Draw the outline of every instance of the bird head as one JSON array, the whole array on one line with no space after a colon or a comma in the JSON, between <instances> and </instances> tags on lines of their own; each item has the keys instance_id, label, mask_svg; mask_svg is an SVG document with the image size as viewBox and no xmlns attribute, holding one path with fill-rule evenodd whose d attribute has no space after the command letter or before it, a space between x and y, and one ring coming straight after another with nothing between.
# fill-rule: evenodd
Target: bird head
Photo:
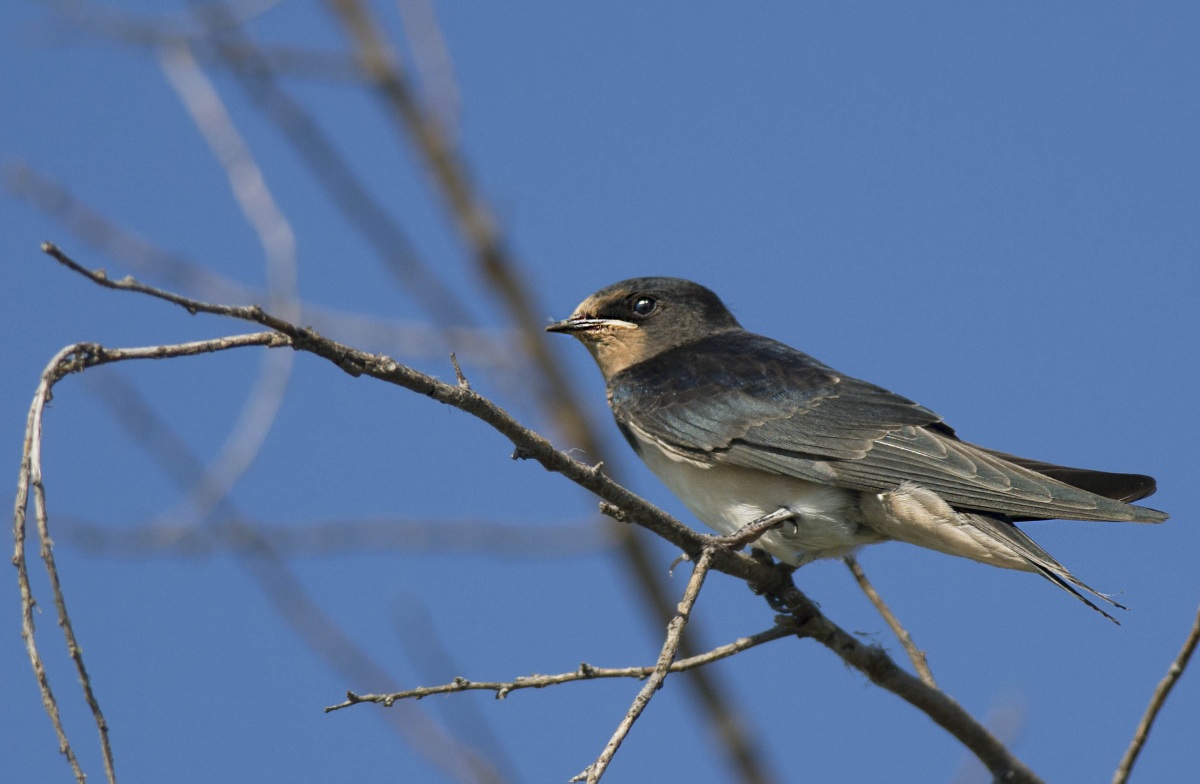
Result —
<instances>
[{"instance_id":1,"label":"bird head","mask_svg":"<svg viewBox=\"0 0 1200 784\"><path fill-rule=\"evenodd\" d=\"M573 335L586 346L607 379L624 369L671 349L718 333L741 328L736 319L712 291L693 282L677 278L647 277L625 280L601 289L584 300L567 319L548 325L546 331Z\"/></svg>"}]
</instances>

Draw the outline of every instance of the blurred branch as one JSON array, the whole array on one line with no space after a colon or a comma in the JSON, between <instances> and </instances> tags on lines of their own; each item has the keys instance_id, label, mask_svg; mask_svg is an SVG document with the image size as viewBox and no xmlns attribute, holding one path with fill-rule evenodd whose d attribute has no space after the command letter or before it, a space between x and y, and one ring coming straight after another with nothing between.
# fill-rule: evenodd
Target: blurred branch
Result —
<instances>
[{"instance_id":1,"label":"blurred branch","mask_svg":"<svg viewBox=\"0 0 1200 784\"><path fill-rule=\"evenodd\" d=\"M984 717L983 722L996 737L1006 745L1013 745L1018 742L1027 724L1026 708L1023 701L1006 694L990 707ZM948 784L999 784L981 765L976 758L968 753L964 757L953 777L949 779Z\"/></svg>"},{"instance_id":2,"label":"blurred branch","mask_svg":"<svg viewBox=\"0 0 1200 784\"><path fill-rule=\"evenodd\" d=\"M887 605L871 583L853 555L847 555L843 559L861 589L889 626L904 648L921 680L930 686L936 688L937 684L928 666L925 652L918 648L907 631Z\"/></svg>"},{"instance_id":3,"label":"blurred branch","mask_svg":"<svg viewBox=\"0 0 1200 784\"><path fill-rule=\"evenodd\" d=\"M1187 665L1200 643L1200 610L1199 608L1193 624L1177 657L1173 660L1166 673L1154 690L1149 704L1135 732L1133 739L1119 763L1112 780L1113 784L1125 784L1138 757L1148 738L1150 732L1170 693L1182 675Z\"/></svg>"},{"instance_id":4,"label":"blurred branch","mask_svg":"<svg viewBox=\"0 0 1200 784\"><path fill-rule=\"evenodd\" d=\"M57 515L56 520L57 541L89 552L120 557L147 557L210 556L226 552L251 550L265 544L283 558L389 552L485 553L493 557L566 558L606 551L612 546L597 522L547 526L518 526L486 521L454 520L407 520L387 518L334 520L302 524L274 524L242 518L218 520L205 525L160 523L128 527L104 525L70 516Z\"/></svg>"},{"instance_id":5,"label":"blurred branch","mask_svg":"<svg viewBox=\"0 0 1200 784\"><path fill-rule=\"evenodd\" d=\"M453 675L459 668L455 660L455 653L444 644L434 617L421 594L407 594L392 602L392 618L394 630L401 647L419 678L436 681ZM477 701L457 700L424 705L427 710L438 709L449 729L458 737L470 738L474 744L484 750L498 770L514 781L519 780L518 767L512 760L509 747L494 732L488 716L495 717L495 713L485 713Z\"/></svg>"},{"instance_id":6,"label":"blurred branch","mask_svg":"<svg viewBox=\"0 0 1200 784\"><path fill-rule=\"evenodd\" d=\"M362 352L275 317L257 306L241 307L201 302L142 284L130 278L112 281L103 272L86 269L48 242L42 248L58 262L103 287L142 294L176 304L191 313L206 313L253 322L279 332L293 348L324 358L354 377L365 375L408 389L476 417L513 442L515 457L534 460L625 511L629 519L669 541L696 560L707 549L713 568L747 582L796 619L798 635L815 639L876 684L896 694L925 713L975 753L994 775L1009 782L1039 782L1039 778L951 698L904 671L881 648L864 645L821 613L817 605L795 587L788 570L721 547L712 548L717 538L697 533L585 463L557 449L543 437L526 428L499 407L470 388L443 382L395 362L392 358Z\"/></svg>"},{"instance_id":7,"label":"blurred branch","mask_svg":"<svg viewBox=\"0 0 1200 784\"><path fill-rule=\"evenodd\" d=\"M269 307L290 320L297 320L300 314L295 234L272 195L262 172L216 91L186 46L178 45L160 50L159 59L163 71L226 174L234 199L259 239L265 263ZM295 357L294 352L266 352L257 376L240 413L220 451L203 472L193 479L186 503L202 518L221 501L254 461L273 426L289 385Z\"/></svg>"},{"instance_id":8,"label":"blurred branch","mask_svg":"<svg viewBox=\"0 0 1200 784\"><path fill-rule=\"evenodd\" d=\"M22 162L14 162L4 166L4 181L7 189L57 220L89 245L133 270L197 298L212 301L252 303L262 301L267 294L262 290L230 279L180 255L167 251L115 223L83 202L53 180ZM375 346L392 354L413 358L444 357L444 344L450 344L465 361L485 369L515 372L520 368L508 348L513 338L506 331L459 326L433 327L417 322L398 322L302 303L298 321L309 324L322 333L336 335L344 341Z\"/></svg>"},{"instance_id":9,"label":"blurred branch","mask_svg":"<svg viewBox=\"0 0 1200 784\"><path fill-rule=\"evenodd\" d=\"M19 161L6 164L4 171L5 186L11 192L60 222L71 232L105 255L121 261L140 273L154 276L172 287L215 300L252 302L261 299L261 290L234 281L190 260L161 248L115 223L74 196L71 192L29 165Z\"/></svg>"},{"instance_id":10,"label":"blurred branch","mask_svg":"<svg viewBox=\"0 0 1200 784\"><path fill-rule=\"evenodd\" d=\"M231 43L223 54L215 49L202 32L175 31L160 22L146 22L129 14L121 14L121 18L104 19L99 17L71 17L71 23L77 30L128 46L154 48L184 46L193 50L199 60L226 68L235 67L236 62L255 56L262 59L277 75L320 82L360 82L358 66L344 54L281 45L261 46L255 44Z\"/></svg>"},{"instance_id":11,"label":"blurred branch","mask_svg":"<svg viewBox=\"0 0 1200 784\"><path fill-rule=\"evenodd\" d=\"M519 330L523 350L541 371L548 387L541 397L567 440L600 459L600 450L578 403L578 395L557 361L552 357L542 331L545 315L536 308L529 287L521 281L489 209L477 195L463 162L434 115L425 111L381 36L380 27L358 0L328 0L329 6L350 36L356 61L425 162L449 207L461 234L470 246L479 271L499 296Z\"/></svg>"},{"instance_id":12,"label":"blurred branch","mask_svg":"<svg viewBox=\"0 0 1200 784\"><path fill-rule=\"evenodd\" d=\"M436 10L431 0L397 0L397 5L404 31L404 37L409 43L420 82L423 86L425 94L430 97L428 103L450 136L455 136L461 105L460 95L449 50L437 19Z\"/></svg>"},{"instance_id":13,"label":"blurred branch","mask_svg":"<svg viewBox=\"0 0 1200 784\"><path fill-rule=\"evenodd\" d=\"M398 223L372 195L337 148L307 111L279 85L269 63L258 54L257 46L246 37L222 3L192 1L196 11L212 35L213 44L230 65L232 72L252 98L276 123L324 188L345 219L364 236L413 300L436 325L470 325L475 321L458 296L425 264Z\"/></svg>"},{"instance_id":14,"label":"blurred branch","mask_svg":"<svg viewBox=\"0 0 1200 784\"><path fill-rule=\"evenodd\" d=\"M51 0L51 4L62 19L75 30L125 45L150 48L185 46L193 50L200 60L229 67L231 60L214 48L208 38L208 31L184 18L174 20L154 19L97 4ZM262 59L277 75L322 81L359 82L362 76L353 60L341 53L321 51L279 44L267 45L229 43L227 52L241 59L253 56Z\"/></svg>"}]
</instances>

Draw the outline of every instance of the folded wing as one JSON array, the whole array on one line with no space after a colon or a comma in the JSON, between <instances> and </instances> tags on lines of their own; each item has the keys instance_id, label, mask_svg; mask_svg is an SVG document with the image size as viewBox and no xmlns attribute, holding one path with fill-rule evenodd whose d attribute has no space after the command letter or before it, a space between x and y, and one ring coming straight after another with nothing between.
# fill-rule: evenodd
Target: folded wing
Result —
<instances>
[{"instance_id":1,"label":"folded wing","mask_svg":"<svg viewBox=\"0 0 1200 784\"><path fill-rule=\"evenodd\" d=\"M1064 467L1000 453L964 442L929 409L875 385L840 374L807 355L771 339L742 332L725 333L674 349L619 373L610 380L609 399L618 420L638 430L681 458L706 463L729 463L869 492L885 492L906 480L932 490L957 509L999 514L1015 520L1060 518L1086 520L1161 522L1167 518L1162 512L1124 503L1153 493L1153 478Z\"/></svg>"}]
</instances>

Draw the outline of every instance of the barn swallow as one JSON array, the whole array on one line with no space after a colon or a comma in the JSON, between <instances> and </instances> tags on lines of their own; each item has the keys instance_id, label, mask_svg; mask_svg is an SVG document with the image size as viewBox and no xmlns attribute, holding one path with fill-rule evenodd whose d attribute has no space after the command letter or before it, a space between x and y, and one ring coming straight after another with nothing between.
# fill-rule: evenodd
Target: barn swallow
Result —
<instances>
[{"instance_id":1,"label":"barn swallow","mask_svg":"<svg viewBox=\"0 0 1200 784\"><path fill-rule=\"evenodd\" d=\"M547 326L547 331L574 335L591 352L607 384L607 398L621 433L654 474L703 522L724 535L775 512L792 513L755 544L794 568L816 559L841 557L864 545L897 540L1008 569L1038 573L1116 622L1077 588L1116 607L1122 606L1083 583L1017 527L1016 522L1050 519L1160 523L1168 518L1160 511L1130 504L1156 491L1153 477L1073 468L1020 457L965 442L933 411L876 385L850 377L779 341L746 331L714 292L698 284L678 278L650 277L623 281L594 292L566 319Z\"/></svg>"}]
</instances>

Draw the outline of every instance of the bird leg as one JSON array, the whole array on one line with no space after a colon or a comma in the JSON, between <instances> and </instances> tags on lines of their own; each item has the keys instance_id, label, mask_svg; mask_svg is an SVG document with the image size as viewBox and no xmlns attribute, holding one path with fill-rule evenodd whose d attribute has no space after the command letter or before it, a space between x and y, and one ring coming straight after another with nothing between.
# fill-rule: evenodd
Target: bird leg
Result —
<instances>
[{"instance_id":1,"label":"bird leg","mask_svg":"<svg viewBox=\"0 0 1200 784\"><path fill-rule=\"evenodd\" d=\"M732 534L715 537L717 543L736 549L756 541L768 531L783 522L796 517L796 513L784 506L744 525Z\"/></svg>"},{"instance_id":2,"label":"bird leg","mask_svg":"<svg viewBox=\"0 0 1200 784\"><path fill-rule=\"evenodd\" d=\"M756 541L769 530L777 526L783 522L796 516L796 513L786 508L781 508L749 522L731 534L711 537L712 544L723 546L736 550ZM751 555L767 563L772 563L772 558L763 551L757 548L752 548ZM672 563L669 568L669 572L673 572L674 568L682 562L691 560L687 553L681 553Z\"/></svg>"}]
</instances>

